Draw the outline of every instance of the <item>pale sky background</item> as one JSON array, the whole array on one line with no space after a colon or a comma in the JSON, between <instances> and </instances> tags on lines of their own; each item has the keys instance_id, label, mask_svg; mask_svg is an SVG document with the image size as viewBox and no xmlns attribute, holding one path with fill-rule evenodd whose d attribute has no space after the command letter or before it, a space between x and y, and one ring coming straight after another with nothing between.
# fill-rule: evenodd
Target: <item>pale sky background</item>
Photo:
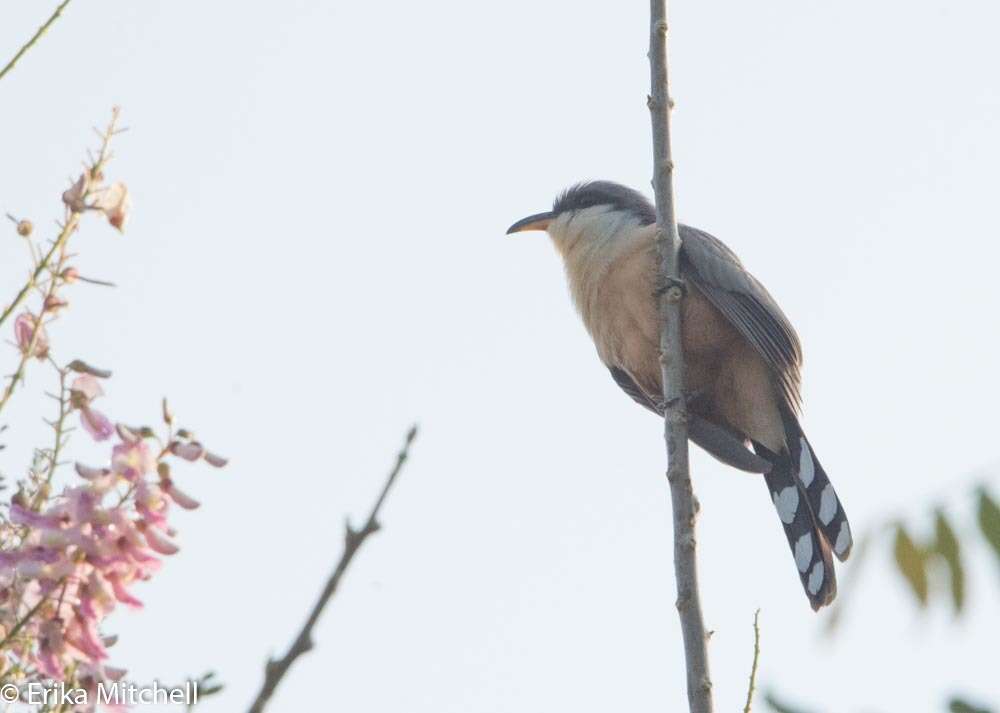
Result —
<instances>
[{"instance_id":1,"label":"pale sky background","mask_svg":"<svg viewBox=\"0 0 1000 713\"><path fill-rule=\"evenodd\" d=\"M556 192L582 178L607 178L650 190L646 3L551 1L376 3L78 1L0 87L0 207L52 230L62 191L115 103L128 126L109 174L130 184L136 205L126 237L92 219L75 241L82 272L118 282L117 291L74 286L70 316L52 329L57 358L81 357L116 371L103 406L122 421L154 421L163 394L209 446L233 458L228 470L187 467L177 480L204 505L177 518L183 551L138 592L147 610L116 613L106 628L122 635L113 657L136 678L173 680L214 668L228 686L204 711L242 711L257 692L266 655L285 650L340 552L344 514L366 514L409 422L423 425L412 460L384 509L384 530L365 546L316 632L317 650L298 662L270 709L434 713L678 711L685 701L661 423L618 392L572 309L557 255L543 234L503 235L513 220L548 208ZM1000 352L997 324L1000 6L983 2L697 1L671 3L678 215L726 241L781 302L805 342L805 426L858 531L895 513L919 518L937 501L967 515L969 485L1000 456L995 410ZM753 610L762 608L761 685L818 711L941 711L950 692L999 701L997 564L982 548L971 554L970 617L954 627L944 600L922 619L881 552L854 595L841 635L827 641L804 596L764 485L695 451L692 464L702 508L699 555L718 711L741 710L751 658ZM19 402L3 417L13 428L0 468L17 476L43 430L31 394L52 386L37 369ZM54 2L7 0L0 11L3 61L45 20ZM25 269L25 252L12 229L0 232L0 275L7 300ZM78 437L72 455L86 460L100 454Z\"/></svg>"}]
</instances>

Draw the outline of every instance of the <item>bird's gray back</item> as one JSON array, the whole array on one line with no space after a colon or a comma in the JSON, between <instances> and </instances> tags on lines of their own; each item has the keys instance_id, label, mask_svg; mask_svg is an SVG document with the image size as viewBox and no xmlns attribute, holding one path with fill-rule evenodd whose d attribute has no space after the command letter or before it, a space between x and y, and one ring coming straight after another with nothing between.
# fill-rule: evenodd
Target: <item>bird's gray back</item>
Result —
<instances>
[{"instance_id":1,"label":"bird's gray back","mask_svg":"<svg viewBox=\"0 0 1000 713\"><path fill-rule=\"evenodd\" d=\"M680 225L682 273L738 330L757 350L775 372L788 405L797 411L799 401L800 369L802 362L802 350L797 334L778 304L762 284L746 270L739 258L722 242L707 232L685 225Z\"/></svg>"}]
</instances>

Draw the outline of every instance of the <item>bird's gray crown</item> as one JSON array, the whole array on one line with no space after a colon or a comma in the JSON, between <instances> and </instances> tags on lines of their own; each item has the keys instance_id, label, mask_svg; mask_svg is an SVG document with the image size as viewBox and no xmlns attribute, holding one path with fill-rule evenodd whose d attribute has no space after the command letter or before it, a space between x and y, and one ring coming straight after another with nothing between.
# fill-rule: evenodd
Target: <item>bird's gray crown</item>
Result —
<instances>
[{"instance_id":1,"label":"bird's gray crown","mask_svg":"<svg viewBox=\"0 0 1000 713\"><path fill-rule=\"evenodd\" d=\"M571 187L558 196L553 205L553 213L557 215L566 212L586 209L592 207L606 205L615 210L624 211L635 215L642 225L648 225L656 222L655 208L646 197L639 192L623 185L608 181L591 181L579 183Z\"/></svg>"}]
</instances>

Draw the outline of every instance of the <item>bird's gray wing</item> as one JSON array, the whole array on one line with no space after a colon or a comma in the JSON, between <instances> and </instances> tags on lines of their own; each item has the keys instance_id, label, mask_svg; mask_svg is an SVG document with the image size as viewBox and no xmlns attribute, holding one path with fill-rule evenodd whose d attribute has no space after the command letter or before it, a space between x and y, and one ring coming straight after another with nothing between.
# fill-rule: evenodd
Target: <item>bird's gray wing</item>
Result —
<instances>
[{"instance_id":1,"label":"bird's gray wing","mask_svg":"<svg viewBox=\"0 0 1000 713\"><path fill-rule=\"evenodd\" d=\"M752 473L768 473L773 465L768 461L751 452L740 438L723 427L711 423L689 410L689 439L722 462L732 467ZM655 399L645 392L626 371L618 367L610 366L609 370L616 383L636 402L663 417L662 398Z\"/></svg>"},{"instance_id":2,"label":"bird's gray wing","mask_svg":"<svg viewBox=\"0 0 1000 713\"><path fill-rule=\"evenodd\" d=\"M706 232L680 224L682 273L737 329L754 347L774 371L788 406L795 412L800 404L800 369L802 361L801 346L793 327L770 294L744 267L736 255L720 241Z\"/></svg>"}]
</instances>

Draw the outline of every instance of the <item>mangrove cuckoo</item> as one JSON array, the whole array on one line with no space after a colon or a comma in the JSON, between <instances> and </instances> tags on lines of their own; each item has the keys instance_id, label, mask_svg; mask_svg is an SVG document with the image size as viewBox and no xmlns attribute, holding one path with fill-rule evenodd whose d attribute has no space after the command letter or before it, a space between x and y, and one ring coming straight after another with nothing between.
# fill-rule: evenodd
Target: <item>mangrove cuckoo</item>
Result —
<instances>
[{"instance_id":1,"label":"mangrove cuckoo","mask_svg":"<svg viewBox=\"0 0 1000 713\"><path fill-rule=\"evenodd\" d=\"M722 462L747 472L762 473L788 540L803 587L814 610L832 601L837 590L831 552L844 561L852 548L851 530L838 498L799 424L801 347L795 331L771 295L722 242L704 231L681 224L680 274L687 291L682 303L682 339L690 439ZM564 261L572 297L600 357L619 386L635 401L662 417L663 403L659 347L657 230L655 208L641 193L614 183L601 181L578 184L558 196L551 211L530 216L511 225L507 234L529 230L546 230Z\"/></svg>"}]
</instances>

